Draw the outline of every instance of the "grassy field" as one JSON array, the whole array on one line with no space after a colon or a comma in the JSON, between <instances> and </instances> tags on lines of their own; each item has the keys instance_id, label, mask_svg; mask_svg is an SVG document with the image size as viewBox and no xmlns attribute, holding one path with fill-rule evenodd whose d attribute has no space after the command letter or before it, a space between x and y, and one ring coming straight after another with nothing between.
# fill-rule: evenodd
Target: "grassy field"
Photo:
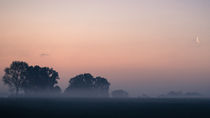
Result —
<instances>
[{"instance_id":1,"label":"grassy field","mask_svg":"<svg viewBox=\"0 0 210 118\"><path fill-rule=\"evenodd\" d=\"M135 98L125 99L87 99L65 98L0 98L0 110L1 118L13 117L14 118L65 118L63 117L70 118L210 118L210 99L139 99Z\"/></svg>"}]
</instances>

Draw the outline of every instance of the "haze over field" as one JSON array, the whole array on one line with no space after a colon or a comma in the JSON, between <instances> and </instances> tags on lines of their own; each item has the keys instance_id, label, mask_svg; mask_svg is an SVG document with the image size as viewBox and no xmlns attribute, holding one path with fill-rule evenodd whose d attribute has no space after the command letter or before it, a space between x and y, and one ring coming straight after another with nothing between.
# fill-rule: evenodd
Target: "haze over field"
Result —
<instances>
[{"instance_id":1,"label":"haze over field","mask_svg":"<svg viewBox=\"0 0 210 118\"><path fill-rule=\"evenodd\" d=\"M18 0L0 0L0 78L4 73L4 68L9 66L13 60L27 61L30 65L36 65L52 67L58 72L61 78L58 83L63 89L67 87L70 78L81 73L89 72L97 76L99 75L107 78L111 84L111 89L117 89L121 88L126 90L133 96L137 96L145 93L151 95L158 95L172 90L179 91L186 91L199 92L206 95L210 95L210 6L210 0L112 0ZM8 89L0 82L0 92L4 92Z\"/></svg>"}]
</instances>

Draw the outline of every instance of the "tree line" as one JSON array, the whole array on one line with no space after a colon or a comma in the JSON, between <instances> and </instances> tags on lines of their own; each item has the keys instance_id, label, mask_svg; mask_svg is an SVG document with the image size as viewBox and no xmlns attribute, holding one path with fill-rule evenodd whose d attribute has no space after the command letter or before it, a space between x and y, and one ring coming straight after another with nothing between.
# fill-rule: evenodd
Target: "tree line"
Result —
<instances>
[{"instance_id":1,"label":"tree line","mask_svg":"<svg viewBox=\"0 0 210 118\"><path fill-rule=\"evenodd\" d=\"M60 87L58 85L58 81L60 78L58 72L56 72L53 68L36 66L29 66L26 62L18 61L13 61L11 65L4 70L5 73L2 79L4 83L4 84L8 85L9 89L15 96L19 96L20 94L26 96L34 96L38 95L42 96L55 95L61 96L62 95L73 97L109 97L109 89L111 84L110 83L107 79L99 76L98 77L94 77L89 73L81 74L76 76L72 78L70 78L68 87L62 92ZM122 90L116 90L112 92L112 96L115 97L128 97L128 93L126 91Z\"/></svg>"}]
</instances>

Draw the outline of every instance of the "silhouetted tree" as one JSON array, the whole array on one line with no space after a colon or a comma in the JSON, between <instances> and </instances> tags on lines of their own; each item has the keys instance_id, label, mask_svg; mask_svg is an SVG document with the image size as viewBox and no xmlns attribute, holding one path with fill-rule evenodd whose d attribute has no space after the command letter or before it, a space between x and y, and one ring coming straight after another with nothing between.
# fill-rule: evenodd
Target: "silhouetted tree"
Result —
<instances>
[{"instance_id":1,"label":"silhouetted tree","mask_svg":"<svg viewBox=\"0 0 210 118\"><path fill-rule=\"evenodd\" d=\"M14 63L13 61L9 68L7 68L3 71L5 71L5 75L3 77L3 82L7 85L9 86L10 90L15 91L16 95L18 95L20 90L22 89L23 85L24 82L26 78L25 73L26 72L28 68L28 64L25 62L18 61L14 61Z\"/></svg>"},{"instance_id":2,"label":"silhouetted tree","mask_svg":"<svg viewBox=\"0 0 210 118\"><path fill-rule=\"evenodd\" d=\"M109 96L109 88L110 84L107 80L107 79L100 77L96 77L95 80L94 88L96 91L97 92L96 95L100 97Z\"/></svg>"},{"instance_id":3,"label":"silhouetted tree","mask_svg":"<svg viewBox=\"0 0 210 118\"><path fill-rule=\"evenodd\" d=\"M58 72L50 68L46 67L40 68L42 67L36 66L30 66L27 70L26 75L26 79L23 84L23 89L26 94L34 94L50 92L59 92L61 87L55 86L58 82L57 81L59 78Z\"/></svg>"},{"instance_id":4,"label":"silhouetted tree","mask_svg":"<svg viewBox=\"0 0 210 118\"><path fill-rule=\"evenodd\" d=\"M110 84L105 78L99 77L94 78L91 74L87 73L83 74L81 74L75 77L70 79L68 88L65 91L65 93L71 95L69 96L86 97L108 97L109 88Z\"/></svg>"},{"instance_id":5,"label":"silhouetted tree","mask_svg":"<svg viewBox=\"0 0 210 118\"><path fill-rule=\"evenodd\" d=\"M128 92L125 91L120 89L121 90L116 90L112 91L112 97L119 98L124 98L128 97L129 93L128 95Z\"/></svg>"}]
</instances>

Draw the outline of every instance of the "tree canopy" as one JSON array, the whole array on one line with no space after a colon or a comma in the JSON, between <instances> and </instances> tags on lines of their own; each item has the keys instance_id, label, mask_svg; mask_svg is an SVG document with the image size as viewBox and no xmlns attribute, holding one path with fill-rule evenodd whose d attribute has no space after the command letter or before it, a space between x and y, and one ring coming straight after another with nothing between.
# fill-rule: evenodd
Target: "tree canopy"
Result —
<instances>
[{"instance_id":1,"label":"tree canopy","mask_svg":"<svg viewBox=\"0 0 210 118\"><path fill-rule=\"evenodd\" d=\"M27 62L15 61L10 65L10 67L5 69L5 74L3 77L3 82L7 85L8 85L11 91L15 91L16 95L18 95L20 91L24 91L23 92L28 95L31 94L45 93L48 92L48 93L52 92L53 93L57 93L61 91L59 86L55 85L58 83L57 81L59 78L58 72L57 72L51 68L46 67L32 66L28 66Z\"/></svg>"},{"instance_id":2,"label":"tree canopy","mask_svg":"<svg viewBox=\"0 0 210 118\"><path fill-rule=\"evenodd\" d=\"M128 92L125 91L121 89L117 90L112 91L112 97L119 98L124 98L128 97Z\"/></svg>"},{"instance_id":3,"label":"tree canopy","mask_svg":"<svg viewBox=\"0 0 210 118\"><path fill-rule=\"evenodd\" d=\"M61 90L59 86L58 87L59 74L53 68L36 66L30 66L25 62L18 61L14 61L9 67L5 69L5 75L3 76L3 80L5 84L9 86L10 90L16 91L15 92L17 96L21 90L24 95L28 96L47 95L53 95L61 92ZM74 77L69 80L69 85L66 89L64 93L69 96L76 97L108 97L109 95L109 90L110 84L107 79L99 76L98 77L94 77L90 74L88 73L84 73L86 74L81 74Z\"/></svg>"},{"instance_id":4,"label":"tree canopy","mask_svg":"<svg viewBox=\"0 0 210 118\"><path fill-rule=\"evenodd\" d=\"M28 68L28 64L24 62L19 61L16 61L12 62L12 63L9 68L7 68L3 71L5 71L5 73L3 77L3 82L7 85L8 85L11 91L15 91L16 95L18 95L20 90L22 89L24 81L26 80L26 78L25 74Z\"/></svg>"},{"instance_id":5,"label":"tree canopy","mask_svg":"<svg viewBox=\"0 0 210 118\"><path fill-rule=\"evenodd\" d=\"M58 86L54 86L58 83L57 81L59 78L58 72L57 72L51 68L45 67L33 66L35 67L31 66L27 69L26 74L26 79L23 84L23 89L26 94L38 93L49 92L58 92L60 88Z\"/></svg>"},{"instance_id":6,"label":"tree canopy","mask_svg":"<svg viewBox=\"0 0 210 118\"><path fill-rule=\"evenodd\" d=\"M108 94L109 90L110 83L105 78L99 77L94 78L91 74L87 73L83 74L81 74L74 77L70 79L68 88L65 91L65 93L71 95L69 96L90 97L108 97L109 93Z\"/></svg>"}]
</instances>

